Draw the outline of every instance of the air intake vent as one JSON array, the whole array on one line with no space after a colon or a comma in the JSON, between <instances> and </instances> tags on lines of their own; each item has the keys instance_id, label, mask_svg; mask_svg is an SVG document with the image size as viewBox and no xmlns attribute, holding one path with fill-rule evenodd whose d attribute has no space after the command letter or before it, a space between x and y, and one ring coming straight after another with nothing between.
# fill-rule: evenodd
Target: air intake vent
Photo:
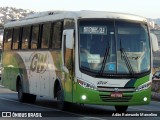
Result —
<instances>
[{"instance_id":1,"label":"air intake vent","mask_svg":"<svg viewBox=\"0 0 160 120\"><path fill-rule=\"evenodd\" d=\"M101 100L104 102L129 102L131 100L132 96L133 95L123 95L123 97L120 97L116 98L112 97L109 95L100 95Z\"/></svg>"},{"instance_id":2,"label":"air intake vent","mask_svg":"<svg viewBox=\"0 0 160 120\"><path fill-rule=\"evenodd\" d=\"M98 86L97 89L98 91L103 92L113 92L118 91L119 92L128 93L129 92L130 93L135 92L135 88L120 88L108 87Z\"/></svg>"}]
</instances>

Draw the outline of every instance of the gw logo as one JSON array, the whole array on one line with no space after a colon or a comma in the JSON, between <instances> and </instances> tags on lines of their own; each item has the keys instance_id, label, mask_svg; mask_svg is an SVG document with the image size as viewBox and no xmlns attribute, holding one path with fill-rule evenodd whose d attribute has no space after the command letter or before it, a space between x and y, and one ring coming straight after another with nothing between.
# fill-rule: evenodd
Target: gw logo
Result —
<instances>
[{"instance_id":1,"label":"gw logo","mask_svg":"<svg viewBox=\"0 0 160 120\"><path fill-rule=\"evenodd\" d=\"M32 54L30 57L31 63L30 67L30 71L40 73L44 73L46 70L48 66L47 60L48 56L48 54L34 53L36 54Z\"/></svg>"}]
</instances>

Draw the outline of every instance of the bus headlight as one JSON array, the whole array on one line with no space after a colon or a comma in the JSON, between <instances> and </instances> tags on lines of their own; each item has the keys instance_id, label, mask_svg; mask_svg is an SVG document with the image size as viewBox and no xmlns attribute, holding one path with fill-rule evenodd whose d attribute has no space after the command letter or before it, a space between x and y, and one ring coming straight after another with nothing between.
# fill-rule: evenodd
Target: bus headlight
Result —
<instances>
[{"instance_id":1,"label":"bus headlight","mask_svg":"<svg viewBox=\"0 0 160 120\"><path fill-rule=\"evenodd\" d=\"M83 88L96 89L96 87L92 84L83 80L77 80L80 86L85 87Z\"/></svg>"},{"instance_id":2,"label":"bus headlight","mask_svg":"<svg viewBox=\"0 0 160 120\"><path fill-rule=\"evenodd\" d=\"M148 89L151 85L151 81L147 82L137 87L136 91L139 91Z\"/></svg>"},{"instance_id":3,"label":"bus headlight","mask_svg":"<svg viewBox=\"0 0 160 120\"><path fill-rule=\"evenodd\" d=\"M82 100L86 100L87 96L85 95L83 95L81 96Z\"/></svg>"}]
</instances>

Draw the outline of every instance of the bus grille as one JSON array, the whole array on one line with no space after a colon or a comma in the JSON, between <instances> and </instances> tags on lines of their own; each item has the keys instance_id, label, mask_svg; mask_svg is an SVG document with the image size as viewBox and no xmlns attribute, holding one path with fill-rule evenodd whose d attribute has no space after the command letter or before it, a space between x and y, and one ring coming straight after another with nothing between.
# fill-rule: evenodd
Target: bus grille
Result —
<instances>
[{"instance_id":1,"label":"bus grille","mask_svg":"<svg viewBox=\"0 0 160 120\"><path fill-rule=\"evenodd\" d=\"M111 95L100 95L101 100L104 102L129 102L130 99L131 101L132 95L123 95L123 97L116 97L118 98L114 97L116 98L109 96Z\"/></svg>"},{"instance_id":2,"label":"bus grille","mask_svg":"<svg viewBox=\"0 0 160 120\"><path fill-rule=\"evenodd\" d=\"M119 88L115 89L114 87L106 87L98 86L97 89L98 91L103 92L115 92L115 90L118 90L118 92L128 93L132 93L135 92L135 88L134 87L130 88Z\"/></svg>"}]
</instances>

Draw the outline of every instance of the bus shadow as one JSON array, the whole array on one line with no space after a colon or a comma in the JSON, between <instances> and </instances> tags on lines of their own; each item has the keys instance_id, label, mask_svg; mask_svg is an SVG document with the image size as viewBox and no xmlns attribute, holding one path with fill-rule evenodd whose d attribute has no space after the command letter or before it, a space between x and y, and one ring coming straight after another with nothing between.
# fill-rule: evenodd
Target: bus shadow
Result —
<instances>
[{"instance_id":1,"label":"bus shadow","mask_svg":"<svg viewBox=\"0 0 160 120\"><path fill-rule=\"evenodd\" d=\"M105 109L103 106L95 105L85 105L75 104L73 103L69 105L66 110L63 111L67 112L71 112L71 113L83 115L87 116L104 117L111 117L113 113L117 113L116 112L112 107L107 108L109 107L107 105ZM36 101L35 105L46 107L50 109L50 110L57 109L55 110L60 110L57 105L57 101L46 99L40 98Z\"/></svg>"}]
</instances>

